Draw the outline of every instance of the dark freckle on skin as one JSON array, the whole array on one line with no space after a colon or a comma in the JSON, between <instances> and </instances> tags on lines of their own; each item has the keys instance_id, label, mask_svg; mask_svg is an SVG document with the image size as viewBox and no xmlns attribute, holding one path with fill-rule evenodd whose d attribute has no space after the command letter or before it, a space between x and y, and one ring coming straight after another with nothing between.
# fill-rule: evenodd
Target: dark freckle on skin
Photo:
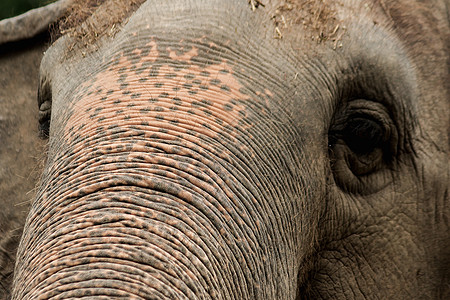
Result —
<instances>
[{"instance_id":1,"label":"dark freckle on skin","mask_svg":"<svg viewBox=\"0 0 450 300\"><path fill-rule=\"evenodd\" d=\"M140 97L141 95L141 93L135 93L131 95L131 99L135 99Z\"/></svg>"},{"instance_id":2,"label":"dark freckle on skin","mask_svg":"<svg viewBox=\"0 0 450 300\"><path fill-rule=\"evenodd\" d=\"M171 149L172 153L177 154L181 152L182 150L182 148L178 146L173 146Z\"/></svg>"},{"instance_id":3,"label":"dark freckle on skin","mask_svg":"<svg viewBox=\"0 0 450 300\"><path fill-rule=\"evenodd\" d=\"M121 103L121 100L115 100L114 99L113 104L117 104Z\"/></svg>"},{"instance_id":4,"label":"dark freckle on skin","mask_svg":"<svg viewBox=\"0 0 450 300\"><path fill-rule=\"evenodd\" d=\"M221 87L221 90L228 92L230 92L230 90L229 86L225 85L221 85L220 89Z\"/></svg>"},{"instance_id":5,"label":"dark freckle on skin","mask_svg":"<svg viewBox=\"0 0 450 300\"><path fill-rule=\"evenodd\" d=\"M224 110L228 111L232 111L233 110L233 106L231 104L227 103L223 105L224 109Z\"/></svg>"},{"instance_id":6,"label":"dark freckle on skin","mask_svg":"<svg viewBox=\"0 0 450 300\"><path fill-rule=\"evenodd\" d=\"M209 81L211 82L210 83L213 85L218 85L222 82L218 79L213 79Z\"/></svg>"},{"instance_id":7,"label":"dark freckle on skin","mask_svg":"<svg viewBox=\"0 0 450 300\"><path fill-rule=\"evenodd\" d=\"M187 73L189 74L184 75L184 78L188 80L191 80L195 78L195 75L191 73Z\"/></svg>"},{"instance_id":8,"label":"dark freckle on skin","mask_svg":"<svg viewBox=\"0 0 450 300\"><path fill-rule=\"evenodd\" d=\"M159 75L159 71L157 69L153 69L153 67L149 75L151 77L157 77Z\"/></svg>"},{"instance_id":9,"label":"dark freckle on skin","mask_svg":"<svg viewBox=\"0 0 450 300\"><path fill-rule=\"evenodd\" d=\"M191 102L191 106L196 107L202 107L203 106L201 102L197 101L195 101L195 100Z\"/></svg>"},{"instance_id":10,"label":"dark freckle on skin","mask_svg":"<svg viewBox=\"0 0 450 300\"><path fill-rule=\"evenodd\" d=\"M82 141L82 139L80 134L76 134L74 137L74 141Z\"/></svg>"},{"instance_id":11,"label":"dark freckle on skin","mask_svg":"<svg viewBox=\"0 0 450 300\"><path fill-rule=\"evenodd\" d=\"M190 129L189 128L186 132L186 134L193 136L196 136L198 134L196 132Z\"/></svg>"},{"instance_id":12,"label":"dark freckle on skin","mask_svg":"<svg viewBox=\"0 0 450 300\"><path fill-rule=\"evenodd\" d=\"M211 74L207 71L203 71L199 74L204 77L209 77L210 75Z\"/></svg>"},{"instance_id":13,"label":"dark freckle on skin","mask_svg":"<svg viewBox=\"0 0 450 300\"><path fill-rule=\"evenodd\" d=\"M155 89L156 88L160 88L163 87L164 83L158 82L154 84Z\"/></svg>"},{"instance_id":14,"label":"dark freckle on skin","mask_svg":"<svg viewBox=\"0 0 450 300\"><path fill-rule=\"evenodd\" d=\"M122 82L123 83L126 79L128 75L127 74L123 74L119 76L118 82Z\"/></svg>"},{"instance_id":15,"label":"dark freckle on skin","mask_svg":"<svg viewBox=\"0 0 450 300\"><path fill-rule=\"evenodd\" d=\"M202 99L201 102L203 104L207 106L211 106L212 104L212 102L211 101L206 99Z\"/></svg>"},{"instance_id":16,"label":"dark freckle on skin","mask_svg":"<svg viewBox=\"0 0 450 300\"><path fill-rule=\"evenodd\" d=\"M177 66L175 67L174 68L175 73L176 72L180 72L183 68L183 66Z\"/></svg>"},{"instance_id":17,"label":"dark freckle on skin","mask_svg":"<svg viewBox=\"0 0 450 300\"><path fill-rule=\"evenodd\" d=\"M177 97L176 97L172 98L172 99L175 105L181 105L182 103L181 99Z\"/></svg>"},{"instance_id":18,"label":"dark freckle on skin","mask_svg":"<svg viewBox=\"0 0 450 300\"><path fill-rule=\"evenodd\" d=\"M169 73L164 76L169 79L171 78L175 78L177 75L174 73Z\"/></svg>"}]
</instances>

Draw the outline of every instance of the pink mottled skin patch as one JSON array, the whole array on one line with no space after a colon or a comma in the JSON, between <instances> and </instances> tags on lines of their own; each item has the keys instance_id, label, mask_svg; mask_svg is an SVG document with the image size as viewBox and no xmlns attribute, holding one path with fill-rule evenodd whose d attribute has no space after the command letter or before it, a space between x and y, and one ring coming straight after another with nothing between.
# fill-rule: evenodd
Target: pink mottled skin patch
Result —
<instances>
[{"instance_id":1,"label":"pink mottled skin patch","mask_svg":"<svg viewBox=\"0 0 450 300\"><path fill-rule=\"evenodd\" d=\"M172 60L187 61L188 61L193 58L193 57L198 55L198 49L194 47L189 51L181 55L177 55L175 51L174 50L170 50L169 52L169 56Z\"/></svg>"},{"instance_id":2,"label":"pink mottled skin patch","mask_svg":"<svg viewBox=\"0 0 450 300\"><path fill-rule=\"evenodd\" d=\"M92 81L85 83L91 87L87 90L83 85L77 94L72 116L66 122L66 135L71 134L70 130L77 130L80 135L88 134L98 126L118 125L122 126L147 124L142 129L149 132L163 128L182 134L189 130L212 137L226 125L234 127L245 114L245 107L237 102L251 100L249 96L241 93L242 84L235 78L233 69L224 59L218 64L214 64L202 67L191 63L191 59L198 55L198 49L194 47L182 54L177 54L175 50L169 49L169 61L163 65L159 65L157 76L149 76L149 71L160 55L158 51L156 42L152 41L146 45L151 48L147 56L140 58L134 69L148 68L137 74L132 69L134 64L123 54L116 65L100 73ZM132 56L140 56L144 51L136 49L132 51ZM188 63L188 67L177 69L179 62ZM82 128L81 133L77 128Z\"/></svg>"}]
</instances>

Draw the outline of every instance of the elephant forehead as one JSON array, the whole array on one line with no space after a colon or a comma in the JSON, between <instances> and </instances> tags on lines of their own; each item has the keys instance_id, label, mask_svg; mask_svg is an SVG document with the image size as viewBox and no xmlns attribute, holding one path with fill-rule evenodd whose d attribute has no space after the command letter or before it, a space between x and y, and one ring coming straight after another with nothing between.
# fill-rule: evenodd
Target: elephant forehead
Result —
<instances>
[{"instance_id":1,"label":"elephant forehead","mask_svg":"<svg viewBox=\"0 0 450 300\"><path fill-rule=\"evenodd\" d=\"M226 59L218 60L211 64L193 63L198 57L199 49L195 47L167 47L163 52L159 50L157 42L152 40L144 47L138 48L117 54L103 71L99 72L90 80L81 85L74 93L75 97L71 102L70 115L66 125L66 135L76 129L96 127L114 122L118 125L137 124L144 126L150 125L161 128L177 124L178 131L184 127L179 124L185 124L184 131L199 123L206 133L211 134L218 130L205 130L213 128L219 129L225 126L232 128L240 124L247 114L246 109L246 102L257 100L251 96L237 77L236 72ZM267 89L263 92L257 92L255 96L271 97L272 93Z\"/></svg>"}]
</instances>

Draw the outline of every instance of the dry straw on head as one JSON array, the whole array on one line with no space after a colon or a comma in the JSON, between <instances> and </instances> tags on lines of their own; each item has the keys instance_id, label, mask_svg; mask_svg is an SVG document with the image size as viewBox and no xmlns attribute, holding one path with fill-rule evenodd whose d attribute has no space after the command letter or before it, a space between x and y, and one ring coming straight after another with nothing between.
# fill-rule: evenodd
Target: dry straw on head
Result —
<instances>
[{"instance_id":1,"label":"dry straw on head","mask_svg":"<svg viewBox=\"0 0 450 300\"><path fill-rule=\"evenodd\" d=\"M93 43L100 37L106 34L113 35L116 31L117 26L133 13L146 0L74 0L68 8L66 14L60 19L55 28L53 38L55 39L63 35L69 35L84 45L88 45Z\"/></svg>"}]
</instances>

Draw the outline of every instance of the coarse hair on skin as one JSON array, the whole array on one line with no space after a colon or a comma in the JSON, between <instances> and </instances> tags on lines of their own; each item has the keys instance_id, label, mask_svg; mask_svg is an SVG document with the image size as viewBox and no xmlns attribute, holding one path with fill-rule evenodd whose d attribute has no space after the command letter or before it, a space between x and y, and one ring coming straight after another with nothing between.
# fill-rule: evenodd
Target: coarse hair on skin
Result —
<instances>
[{"instance_id":1,"label":"coarse hair on skin","mask_svg":"<svg viewBox=\"0 0 450 300\"><path fill-rule=\"evenodd\" d=\"M93 43L101 36L105 34L112 35L116 32L117 26L138 9L145 0L72 0L65 15L60 19L54 27L52 38L53 41L64 35L68 35L75 38L77 43L80 43L86 46ZM334 0L270 0L276 3L278 8L272 18L280 29L294 23L303 23L304 26L317 31L317 41L328 39L335 35L337 30L337 23L334 13ZM239 0L251 3L263 3L259 0Z\"/></svg>"},{"instance_id":2,"label":"coarse hair on skin","mask_svg":"<svg viewBox=\"0 0 450 300\"><path fill-rule=\"evenodd\" d=\"M279 2L275 11L273 18L279 34L278 38L282 37L283 28L288 28L297 25L301 25L306 30L311 33L311 38L319 43L327 40L336 39L338 30L340 25L336 17L335 4L336 0L285 0Z\"/></svg>"},{"instance_id":3,"label":"coarse hair on skin","mask_svg":"<svg viewBox=\"0 0 450 300\"><path fill-rule=\"evenodd\" d=\"M65 14L55 25L52 34L52 40L54 41L63 35L67 35L75 39L76 43L80 43L85 46L93 43L100 37L104 35L114 35L117 30L117 25L121 24L125 19L138 9L145 0L72 0Z\"/></svg>"}]
</instances>

